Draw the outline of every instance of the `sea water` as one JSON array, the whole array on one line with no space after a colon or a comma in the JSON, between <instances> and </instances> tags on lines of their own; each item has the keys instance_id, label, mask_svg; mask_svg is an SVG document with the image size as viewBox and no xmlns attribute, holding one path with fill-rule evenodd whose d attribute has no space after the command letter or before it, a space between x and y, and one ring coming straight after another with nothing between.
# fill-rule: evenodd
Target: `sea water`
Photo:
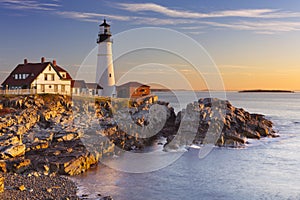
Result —
<instances>
[{"instance_id":1,"label":"sea water","mask_svg":"<svg viewBox=\"0 0 300 200\"><path fill-rule=\"evenodd\" d=\"M280 138L266 138L259 140L250 140L250 144L245 148L241 149L225 148L214 148L209 155L202 159L198 158L198 148L191 148L177 160L166 167L155 171L144 173L128 173L112 169L102 164L84 174L72 178L77 184L79 188L79 195L88 193L90 198L96 198L97 194L106 195L111 195L115 200L164 199L174 200L181 199L200 200L239 200L246 199L281 200L285 199L296 200L300 199L300 93L246 93L228 92L225 97L236 107L240 107L252 113L261 113L274 122L275 129L280 133ZM160 100L168 101L178 112L187 103L197 100L187 90L175 93L167 92L157 92ZM210 93L204 92L198 92L195 97L199 98L208 97Z\"/></svg>"}]
</instances>

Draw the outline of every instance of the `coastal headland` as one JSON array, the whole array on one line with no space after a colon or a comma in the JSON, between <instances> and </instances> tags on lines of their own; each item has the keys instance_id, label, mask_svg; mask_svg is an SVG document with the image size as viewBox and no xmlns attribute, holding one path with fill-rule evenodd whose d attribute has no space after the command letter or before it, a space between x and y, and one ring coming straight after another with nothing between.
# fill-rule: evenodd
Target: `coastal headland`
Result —
<instances>
[{"instance_id":1,"label":"coastal headland","mask_svg":"<svg viewBox=\"0 0 300 200\"><path fill-rule=\"evenodd\" d=\"M294 93L294 91L288 90L267 90L259 89L255 89L253 90L242 90L237 92L242 93Z\"/></svg>"},{"instance_id":2,"label":"coastal headland","mask_svg":"<svg viewBox=\"0 0 300 200\"><path fill-rule=\"evenodd\" d=\"M21 176L49 177L59 179L59 175L76 175L84 172L96 165L103 158L109 158L123 153L121 151L141 150L157 141L161 137L167 138L167 142L164 146L164 151L175 150L183 146L194 144L198 145L212 143L217 146L236 148L246 146L248 138L259 139L263 137L278 137L273 128L273 123L260 114L251 114L243 109L234 107L227 100L223 100L207 98L188 104L185 109L176 114L168 102L163 102L151 97L145 98L141 101L115 100L108 98L102 98L72 97L68 96L44 94L45 95L1 96L0 101L0 171L8 176L14 174ZM17 181L15 187L5 186L6 190L21 191ZM211 132L220 133L215 140L209 140ZM149 137L144 137L153 132ZM165 118L161 118L164 113Z\"/></svg>"}]
</instances>

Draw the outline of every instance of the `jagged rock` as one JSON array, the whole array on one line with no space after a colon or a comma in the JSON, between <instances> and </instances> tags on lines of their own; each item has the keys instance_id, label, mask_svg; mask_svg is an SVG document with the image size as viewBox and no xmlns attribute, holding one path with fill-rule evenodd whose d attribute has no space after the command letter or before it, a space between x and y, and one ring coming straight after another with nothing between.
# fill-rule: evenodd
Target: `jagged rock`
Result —
<instances>
[{"instance_id":1,"label":"jagged rock","mask_svg":"<svg viewBox=\"0 0 300 200\"><path fill-rule=\"evenodd\" d=\"M59 161L60 168L59 170L60 174L64 174L71 175L71 176L79 174L86 171L88 169L86 160L85 159L83 156L75 157L71 156L69 157L65 157ZM94 162L93 164L95 164Z\"/></svg>"},{"instance_id":2,"label":"jagged rock","mask_svg":"<svg viewBox=\"0 0 300 200\"><path fill-rule=\"evenodd\" d=\"M4 192L4 176L3 178L2 174L0 174L0 193Z\"/></svg>"},{"instance_id":3,"label":"jagged rock","mask_svg":"<svg viewBox=\"0 0 300 200\"><path fill-rule=\"evenodd\" d=\"M14 158L16 159L12 159L6 160L7 171L8 171L16 173L22 173L30 168L31 162L29 159L19 158Z\"/></svg>"},{"instance_id":4,"label":"jagged rock","mask_svg":"<svg viewBox=\"0 0 300 200\"><path fill-rule=\"evenodd\" d=\"M158 138L162 136L166 137L167 136L175 133L175 128L174 124L176 119L176 116L173 108L168 107L168 103L160 102L151 104L148 100L132 103L136 107L130 108L127 107L123 108L119 106L119 109L113 113L115 123L108 124L107 120L99 122L103 130L102 134L107 136L115 145L124 150L142 149L150 145Z\"/></svg>"},{"instance_id":5,"label":"jagged rock","mask_svg":"<svg viewBox=\"0 0 300 200\"><path fill-rule=\"evenodd\" d=\"M21 143L20 137L18 136L16 136L12 134L6 134L1 136L0 137L0 145L1 147L9 145L13 145Z\"/></svg>"},{"instance_id":6,"label":"jagged rock","mask_svg":"<svg viewBox=\"0 0 300 200\"><path fill-rule=\"evenodd\" d=\"M58 142L69 141L77 139L81 137L82 135L82 133L78 132L80 133L72 132L61 132L54 135L54 140Z\"/></svg>"},{"instance_id":7,"label":"jagged rock","mask_svg":"<svg viewBox=\"0 0 300 200\"><path fill-rule=\"evenodd\" d=\"M6 173L7 171L7 166L5 160L0 160L0 172L2 172Z\"/></svg>"},{"instance_id":8,"label":"jagged rock","mask_svg":"<svg viewBox=\"0 0 300 200\"><path fill-rule=\"evenodd\" d=\"M205 98L188 105L186 109L178 113L175 123L178 133L177 133L175 142L168 138L167 143L164 147L171 148L177 148L178 146L194 144L208 144L206 143L214 144L221 146L239 147L247 143L247 138L255 139L259 139L262 137L276 137L275 131L272 128L272 122L268 120L262 115L249 113L243 109L234 107L227 101L217 99ZM195 113L195 115L191 115L191 113ZM169 143L171 147L167 147ZM188 116L191 119L187 119Z\"/></svg>"},{"instance_id":9,"label":"jagged rock","mask_svg":"<svg viewBox=\"0 0 300 200\"><path fill-rule=\"evenodd\" d=\"M220 146L230 146L235 147L247 143L246 138L272 137L276 136L272 128L272 123L261 115L251 114L242 109L233 107L229 102L206 98L190 104L176 116L173 108L169 107L167 102L152 101L152 98L132 102L131 108L128 101L112 102L108 98L103 101L78 98L71 100L67 97L58 95L31 95L5 99L0 102L6 109L14 109L12 113L0 116L0 158L7 161L0 161L0 171L9 171L21 173L30 170L48 174L53 173L72 175L82 173L97 163L104 156L110 156L125 150L142 149L154 143L159 137L167 137L166 150L181 148L182 145L213 143Z\"/></svg>"},{"instance_id":10,"label":"jagged rock","mask_svg":"<svg viewBox=\"0 0 300 200\"><path fill-rule=\"evenodd\" d=\"M45 149L49 147L49 142L35 142L31 143L28 143L26 146L26 152L40 149Z\"/></svg>"},{"instance_id":11,"label":"jagged rock","mask_svg":"<svg viewBox=\"0 0 300 200\"><path fill-rule=\"evenodd\" d=\"M102 197L101 200L112 200L114 199L110 196L104 196L106 197Z\"/></svg>"},{"instance_id":12,"label":"jagged rock","mask_svg":"<svg viewBox=\"0 0 300 200\"><path fill-rule=\"evenodd\" d=\"M25 145L23 144L14 144L16 145L1 146L0 149L0 159L7 159L17 157L26 155L25 154Z\"/></svg>"}]
</instances>

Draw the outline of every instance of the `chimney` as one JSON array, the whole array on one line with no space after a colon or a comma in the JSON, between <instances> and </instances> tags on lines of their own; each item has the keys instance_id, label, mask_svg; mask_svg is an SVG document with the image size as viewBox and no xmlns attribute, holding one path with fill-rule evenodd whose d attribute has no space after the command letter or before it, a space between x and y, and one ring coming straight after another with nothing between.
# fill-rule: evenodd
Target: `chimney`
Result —
<instances>
[{"instance_id":1,"label":"chimney","mask_svg":"<svg viewBox=\"0 0 300 200\"><path fill-rule=\"evenodd\" d=\"M42 57L41 59L41 63L44 63L45 61L45 57Z\"/></svg>"},{"instance_id":2,"label":"chimney","mask_svg":"<svg viewBox=\"0 0 300 200\"><path fill-rule=\"evenodd\" d=\"M24 64L28 64L28 61L25 57L24 62Z\"/></svg>"},{"instance_id":3,"label":"chimney","mask_svg":"<svg viewBox=\"0 0 300 200\"><path fill-rule=\"evenodd\" d=\"M56 60L53 60L53 66L56 66L57 65Z\"/></svg>"}]
</instances>

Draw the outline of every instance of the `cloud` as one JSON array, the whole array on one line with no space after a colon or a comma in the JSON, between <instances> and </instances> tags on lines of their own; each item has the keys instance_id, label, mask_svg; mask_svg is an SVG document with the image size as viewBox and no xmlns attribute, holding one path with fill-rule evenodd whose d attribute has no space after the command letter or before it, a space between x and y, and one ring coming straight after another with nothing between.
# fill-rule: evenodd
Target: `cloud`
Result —
<instances>
[{"instance_id":1,"label":"cloud","mask_svg":"<svg viewBox=\"0 0 300 200\"><path fill-rule=\"evenodd\" d=\"M187 10L179 10L173 9L154 3L117 3L117 8L132 12L141 16L148 15L144 12L155 12L167 16L167 18L163 19L144 17L133 17L133 23L138 24L163 25L168 25L189 24L193 26L186 26L178 29L183 29L190 34L200 34L204 32L204 28L211 27L229 29L251 31L257 34L265 34L269 35L283 32L298 31L300 30L300 22L287 21L287 18L300 18L300 13L297 12L283 11L279 9L248 9L230 10L216 11L207 13L195 12ZM230 21L223 22L196 20L205 18L209 19L216 18L230 18ZM253 17L255 21L252 20Z\"/></svg>"},{"instance_id":2,"label":"cloud","mask_svg":"<svg viewBox=\"0 0 300 200\"><path fill-rule=\"evenodd\" d=\"M195 22L194 20L176 19L177 20L171 19L166 19L151 17L131 17L132 21L132 23L136 24L151 25L153 26L158 25L171 25L186 24L190 24Z\"/></svg>"},{"instance_id":3,"label":"cloud","mask_svg":"<svg viewBox=\"0 0 300 200\"><path fill-rule=\"evenodd\" d=\"M58 1L52 1L44 3L34 0L0 0L0 4L5 5L3 6L10 9L21 10L54 10L58 7L60 7L60 4L54 3Z\"/></svg>"},{"instance_id":4,"label":"cloud","mask_svg":"<svg viewBox=\"0 0 300 200\"><path fill-rule=\"evenodd\" d=\"M201 18L212 18L229 17L233 17L256 18L272 18L293 17L299 17L300 13L287 12L283 12L277 9L246 9L232 10L218 11L207 13L195 12L184 10L177 10L173 9L160 5L152 3L118 3L118 8L129 11L134 12L140 12L147 11L159 13L165 15L169 17L178 18L194 18L192 19Z\"/></svg>"},{"instance_id":5,"label":"cloud","mask_svg":"<svg viewBox=\"0 0 300 200\"><path fill-rule=\"evenodd\" d=\"M99 19L108 18L111 20L122 21L130 21L134 24L153 25L153 26L158 25L174 25L179 23L184 24L188 24L193 22L186 20L181 19L183 20L177 19L179 20L167 19L163 19L152 17L145 17L131 16L119 15L115 15L100 13L83 12L69 11L56 11L55 14L65 18L76 19L74 20L93 22L99 22Z\"/></svg>"},{"instance_id":6,"label":"cloud","mask_svg":"<svg viewBox=\"0 0 300 200\"><path fill-rule=\"evenodd\" d=\"M195 35L198 35L206 33L203 31L190 31L185 33Z\"/></svg>"},{"instance_id":7,"label":"cloud","mask_svg":"<svg viewBox=\"0 0 300 200\"><path fill-rule=\"evenodd\" d=\"M56 11L58 12L54 12L58 15L67 18L74 19L82 21L97 22L99 22L99 19L102 18L108 18L114 20L122 21L126 21L130 20L130 17L117 15L113 15L100 13L80 12L72 11Z\"/></svg>"},{"instance_id":8,"label":"cloud","mask_svg":"<svg viewBox=\"0 0 300 200\"><path fill-rule=\"evenodd\" d=\"M229 23L209 22L199 22L201 23L215 27L228 28L238 30L246 30L261 34L272 34L281 32L298 31L300 30L300 22L279 21L256 21L252 22L248 21L241 21L239 22Z\"/></svg>"},{"instance_id":9,"label":"cloud","mask_svg":"<svg viewBox=\"0 0 300 200\"><path fill-rule=\"evenodd\" d=\"M300 17L300 13L278 10L280 9L248 9L230 10L216 11L207 13L195 12L187 10L178 10L169 8L158 4L150 3L115 3L115 8L133 12L132 16L128 15L120 15L100 13L76 11L68 11L61 9L59 9L61 0L46 0L42 1L34 0L0 0L0 5L2 4L6 8L18 10L51 10L51 13L64 18L68 18L81 21L92 22L98 22L104 18L117 21L125 21L130 24L141 25L159 26L172 25L176 25L177 29L185 30L186 33L195 35L204 33L209 27L218 28L251 31L257 34L267 34L269 35L283 32L296 31L300 31L300 22L294 20L294 22L282 18L296 17ZM167 17L155 17L147 15L146 11L158 13L165 15ZM215 18L224 18L231 17L231 18L225 22L218 22L212 19ZM257 20L253 22L252 17ZM197 20L201 18L203 20ZM187 25L184 28L183 25Z\"/></svg>"}]
</instances>

